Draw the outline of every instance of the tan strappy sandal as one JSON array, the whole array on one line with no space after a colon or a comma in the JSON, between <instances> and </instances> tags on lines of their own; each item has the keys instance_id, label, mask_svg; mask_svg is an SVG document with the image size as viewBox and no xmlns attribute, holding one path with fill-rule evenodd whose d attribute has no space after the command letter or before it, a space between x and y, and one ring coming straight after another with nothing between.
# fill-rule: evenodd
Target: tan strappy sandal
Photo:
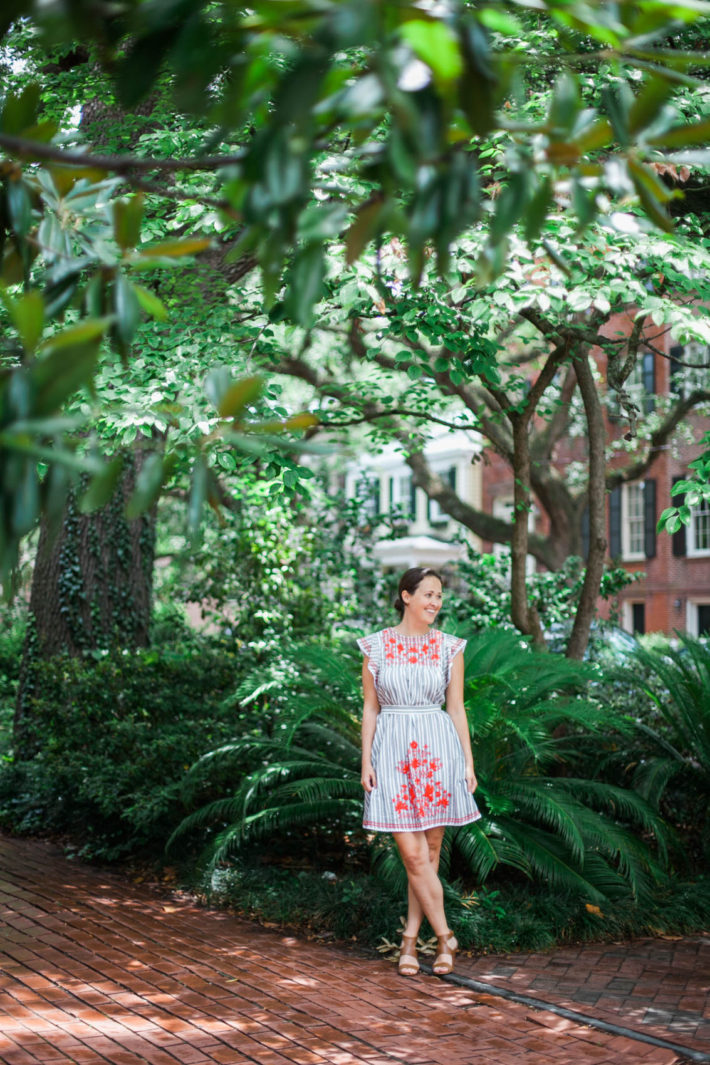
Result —
<instances>
[{"instance_id":1,"label":"tan strappy sandal","mask_svg":"<svg viewBox=\"0 0 710 1065\"><path fill-rule=\"evenodd\" d=\"M402 935L398 964L398 969L399 975L407 977L412 977L418 974L420 968L416 950L417 936L410 936Z\"/></svg>"},{"instance_id":2,"label":"tan strappy sandal","mask_svg":"<svg viewBox=\"0 0 710 1065\"><path fill-rule=\"evenodd\" d=\"M450 931L441 936L437 936L437 953L432 968L435 975L446 975L452 972L454 968L455 957L458 946L458 942L452 931Z\"/></svg>"}]
</instances>

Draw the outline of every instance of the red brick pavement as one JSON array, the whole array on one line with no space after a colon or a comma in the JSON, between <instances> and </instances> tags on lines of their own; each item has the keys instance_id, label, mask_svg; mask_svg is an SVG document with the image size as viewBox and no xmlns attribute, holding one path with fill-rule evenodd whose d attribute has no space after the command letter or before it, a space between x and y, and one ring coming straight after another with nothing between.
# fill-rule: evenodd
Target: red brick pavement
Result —
<instances>
[{"instance_id":1,"label":"red brick pavement","mask_svg":"<svg viewBox=\"0 0 710 1065\"><path fill-rule=\"evenodd\" d=\"M673 939L646 939L623 943L564 948L545 954L520 954L459 960L457 971L476 980L555 1003L613 1023L662 1038L710 1054L710 934Z\"/></svg>"},{"instance_id":2,"label":"red brick pavement","mask_svg":"<svg viewBox=\"0 0 710 1065\"><path fill-rule=\"evenodd\" d=\"M0 1061L6 1065L140 1065L470 1065L474 1063L545 1065L672 1065L681 1060L671 1051L610 1034L428 977L404 981L388 962L358 958L335 948L304 942L248 924L229 915L160 900L119 878L68 862L49 844L0 838Z\"/></svg>"}]
</instances>

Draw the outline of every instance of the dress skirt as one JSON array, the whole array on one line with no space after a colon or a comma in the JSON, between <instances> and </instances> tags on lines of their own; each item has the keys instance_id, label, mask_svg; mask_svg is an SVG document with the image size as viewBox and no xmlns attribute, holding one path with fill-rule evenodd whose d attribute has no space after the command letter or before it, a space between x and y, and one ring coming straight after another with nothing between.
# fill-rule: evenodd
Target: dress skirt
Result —
<instances>
[{"instance_id":1,"label":"dress skirt","mask_svg":"<svg viewBox=\"0 0 710 1065\"><path fill-rule=\"evenodd\" d=\"M447 712L438 706L422 707L383 707L378 716L372 751L372 761L377 783L375 788L365 795L363 826L367 829L386 832L419 831L433 827L462 825L476 820L481 816L472 794L467 789L465 777L465 758L453 721Z\"/></svg>"}]
</instances>

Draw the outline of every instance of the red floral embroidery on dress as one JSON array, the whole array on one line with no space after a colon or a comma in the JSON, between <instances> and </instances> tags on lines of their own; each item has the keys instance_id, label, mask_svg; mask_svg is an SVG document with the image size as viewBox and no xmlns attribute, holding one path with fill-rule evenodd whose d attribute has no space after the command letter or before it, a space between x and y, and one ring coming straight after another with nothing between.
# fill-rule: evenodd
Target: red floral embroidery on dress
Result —
<instances>
[{"instance_id":1,"label":"red floral embroidery on dress","mask_svg":"<svg viewBox=\"0 0 710 1065\"><path fill-rule=\"evenodd\" d=\"M408 778L400 788L393 801L396 814L414 813L419 817L424 817L435 809L448 807L451 796L443 787L441 781L434 779L434 774L441 769L442 762L441 758L432 756L427 745L420 749L417 741L411 741L410 746L410 756L397 764L397 769Z\"/></svg>"},{"instance_id":2,"label":"red floral embroidery on dress","mask_svg":"<svg viewBox=\"0 0 710 1065\"><path fill-rule=\"evenodd\" d=\"M441 632L435 632L426 637L408 637L401 638L399 634L393 630L386 630L384 636L384 643L385 659L391 661L405 662L415 664L440 661L442 641L442 636ZM410 644L409 640L424 641Z\"/></svg>"}]
</instances>

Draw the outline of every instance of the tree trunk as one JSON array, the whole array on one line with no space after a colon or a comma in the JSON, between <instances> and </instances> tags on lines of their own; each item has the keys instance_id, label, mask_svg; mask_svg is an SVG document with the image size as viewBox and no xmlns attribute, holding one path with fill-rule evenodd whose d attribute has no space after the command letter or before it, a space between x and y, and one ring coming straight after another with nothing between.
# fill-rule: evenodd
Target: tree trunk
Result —
<instances>
[{"instance_id":1,"label":"tree trunk","mask_svg":"<svg viewBox=\"0 0 710 1065\"><path fill-rule=\"evenodd\" d=\"M34 690L36 662L62 652L77 657L87 652L115 647L144 647L149 641L155 530L155 513L150 513L129 522L124 515L125 502L132 492L141 455L128 465L113 497L106 506L87 516L78 512L75 492L69 495L61 525L51 530L43 519L31 588L28 628L23 654L14 724L14 744L17 758L26 758L32 755L26 710L28 698Z\"/></svg>"},{"instance_id":2,"label":"tree trunk","mask_svg":"<svg viewBox=\"0 0 710 1065\"><path fill-rule=\"evenodd\" d=\"M582 352L576 355L574 363L586 414L589 445L589 552L581 594L566 652L567 657L581 660L588 644L592 621L596 610L596 603L603 574L607 545L606 533L605 432L604 418L588 355Z\"/></svg>"},{"instance_id":3,"label":"tree trunk","mask_svg":"<svg viewBox=\"0 0 710 1065\"><path fill-rule=\"evenodd\" d=\"M523 634L530 635L537 646L544 646L545 642L537 609L528 602L527 587L528 519L531 504L530 481L530 458L528 434L529 418L512 414L514 448L513 453L514 496L513 531L511 542L511 621Z\"/></svg>"}]
</instances>

